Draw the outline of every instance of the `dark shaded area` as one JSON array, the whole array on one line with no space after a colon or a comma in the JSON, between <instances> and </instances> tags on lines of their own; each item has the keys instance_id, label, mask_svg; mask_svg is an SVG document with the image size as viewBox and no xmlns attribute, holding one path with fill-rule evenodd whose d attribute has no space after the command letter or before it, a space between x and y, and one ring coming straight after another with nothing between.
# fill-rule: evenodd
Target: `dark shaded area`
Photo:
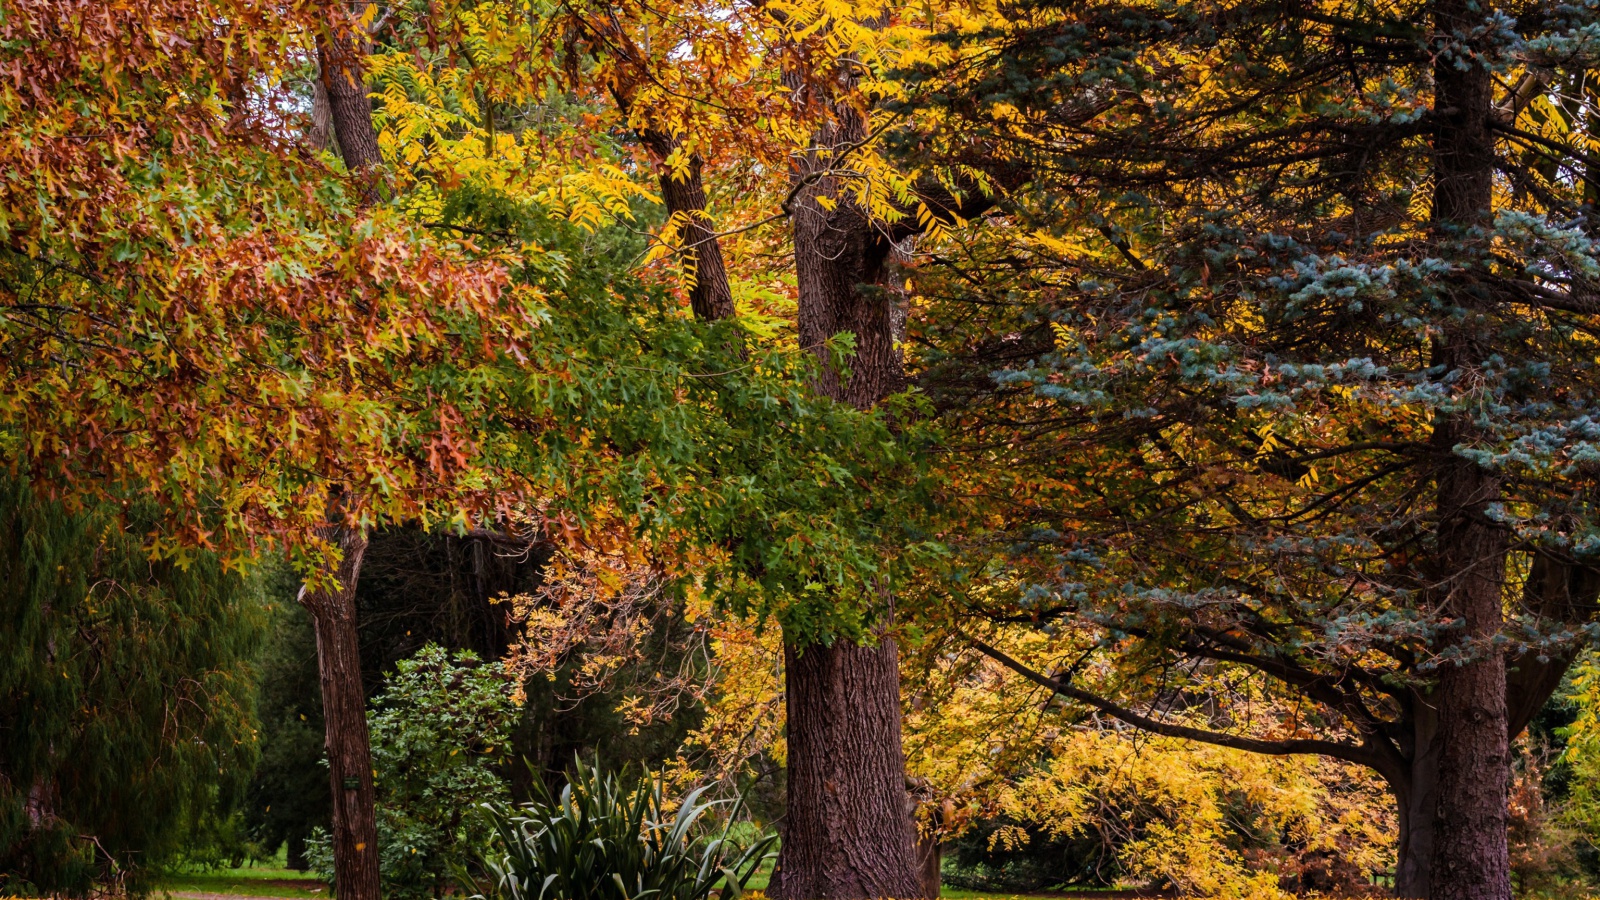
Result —
<instances>
[{"instance_id":1,"label":"dark shaded area","mask_svg":"<svg viewBox=\"0 0 1600 900\"><path fill-rule=\"evenodd\" d=\"M251 663L258 653L264 623L257 586L204 553L187 564L151 559L144 538L156 524L155 514L139 506L70 511L14 477L0 478L0 704L0 896L82 896L106 887L136 892L145 887L152 867L176 858L196 836L214 830L237 802L254 763Z\"/></svg>"},{"instance_id":2,"label":"dark shaded area","mask_svg":"<svg viewBox=\"0 0 1600 900\"><path fill-rule=\"evenodd\" d=\"M385 674L431 642L452 650L471 650L486 660L503 659L520 630L499 598L537 591L548 556L539 548L496 537L436 535L413 529L388 529L372 534L357 592L363 680L369 699L380 689ZM315 827L328 827L329 807L315 641L307 614L294 600L299 581L287 572L274 584L278 614L264 659L260 701L262 759L248 793L247 820L258 840L269 849L286 843L290 867L305 868L304 842ZM634 730L616 711L614 694L565 700L571 684L563 671L553 680L536 677L526 686L527 702L514 734L512 758L519 760L506 774L519 801L530 794L532 772L556 782L575 757L598 758L605 768L630 762L654 765L672 756L699 716L699 708L682 710L670 720Z\"/></svg>"},{"instance_id":3,"label":"dark shaded area","mask_svg":"<svg viewBox=\"0 0 1600 900\"><path fill-rule=\"evenodd\" d=\"M1001 818L986 821L943 847L944 859L942 869L944 883L955 887L990 892L1031 892L1073 886L1110 886L1116 883L1122 872L1109 848L1097 835L1053 836L1043 829L1022 825L1029 840L1019 846L1008 846L994 839L1000 829L1018 827L1020 823Z\"/></svg>"}]
</instances>

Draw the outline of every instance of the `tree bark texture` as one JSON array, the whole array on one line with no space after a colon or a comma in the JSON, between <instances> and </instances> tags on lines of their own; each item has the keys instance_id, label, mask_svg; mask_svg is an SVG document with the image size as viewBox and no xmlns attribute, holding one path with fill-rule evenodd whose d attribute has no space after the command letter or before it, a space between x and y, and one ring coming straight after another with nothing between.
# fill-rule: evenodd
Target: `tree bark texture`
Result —
<instances>
[{"instance_id":1,"label":"tree bark texture","mask_svg":"<svg viewBox=\"0 0 1600 900\"><path fill-rule=\"evenodd\" d=\"M675 175L667 161L683 147L681 141L667 130L651 125L636 126L636 134L656 164L663 203L670 217L679 221L675 244L690 280L690 299L693 312L701 320L714 321L733 317L735 310L722 249L708 213L703 174L703 159L697 154L690 154L686 167ZM620 111L631 119L635 115L638 87L650 79L648 56L613 19L586 21L584 27L596 39L596 44L625 64L610 89Z\"/></svg>"},{"instance_id":2,"label":"tree bark texture","mask_svg":"<svg viewBox=\"0 0 1600 900\"><path fill-rule=\"evenodd\" d=\"M1397 805L1398 821L1397 862L1395 876L1395 896L1402 898L1426 898L1430 895L1434 842L1435 814L1438 804L1438 768L1440 744L1437 713L1428 702L1415 702L1413 706L1411 747L1408 769L1386 777Z\"/></svg>"},{"instance_id":3,"label":"tree bark texture","mask_svg":"<svg viewBox=\"0 0 1600 900\"><path fill-rule=\"evenodd\" d=\"M1507 829L1507 807L1510 764L1505 657L1490 641L1503 630L1502 592L1507 538L1503 528L1488 518L1484 508L1500 494L1498 480L1469 460L1451 460L1440 488L1442 521L1439 535L1447 582L1444 608L1463 624L1459 643L1464 659L1444 662L1433 694L1439 718L1438 800L1435 818L1430 897L1440 900L1507 900L1511 895Z\"/></svg>"},{"instance_id":4,"label":"tree bark texture","mask_svg":"<svg viewBox=\"0 0 1600 900\"><path fill-rule=\"evenodd\" d=\"M921 876L921 889L920 896L925 900L939 900L942 884L942 848L937 834L929 836L919 836L917 845L918 865Z\"/></svg>"},{"instance_id":5,"label":"tree bark texture","mask_svg":"<svg viewBox=\"0 0 1600 900\"><path fill-rule=\"evenodd\" d=\"M786 642L786 702L788 721L788 796L779 861L768 893L784 900L919 897L922 891L914 853L914 825L909 815L904 779L897 646L887 638L873 648L840 641L831 646L813 644L800 649Z\"/></svg>"},{"instance_id":6,"label":"tree bark texture","mask_svg":"<svg viewBox=\"0 0 1600 900\"><path fill-rule=\"evenodd\" d=\"M910 802L905 783L896 645L887 633L874 647L845 641L801 646L786 639L786 705L788 720L788 801L778 866L770 893L778 900L920 897L922 889ZM846 161L834 158L838 148L858 145L866 135L865 121L851 108L840 103L833 124L819 130L796 164L792 212L798 295L798 328L802 346L823 357L824 368L815 387L818 393L867 410L904 386L903 359L896 340L904 319L896 293L883 289L882 278L892 245L839 189L843 181L827 173ZM824 343L843 331L854 334L855 352L847 359L830 359ZM848 363L848 377L834 372L840 363ZM818 197L836 201L831 211Z\"/></svg>"},{"instance_id":7,"label":"tree bark texture","mask_svg":"<svg viewBox=\"0 0 1600 900\"><path fill-rule=\"evenodd\" d=\"M665 163L679 148L679 142L664 132L648 128L641 135L641 139L654 158L660 170L659 180L664 204L670 216L680 222L675 240L690 284L689 296L694 314L701 320L714 321L732 317L735 313L730 284L721 247L707 212L707 201L703 178L703 163L699 156L691 155L686 170L675 175Z\"/></svg>"},{"instance_id":8,"label":"tree bark texture","mask_svg":"<svg viewBox=\"0 0 1600 900\"><path fill-rule=\"evenodd\" d=\"M307 138L312 147L317 150L331 150L342 158L342 152L337 142L328 95L322 79L318 77L313 84L312 111L312 121L307 133Z\"/></svg>"},{"instance_id":9,"label":"tree bark texture","mask_svg":"<svg viewBox=\"0 0 1600 900\"><path fill-rule=\"evenodd\" d=\"M829 154L812 152L802 162L802 178L812 179L801 188L794 201L793 223L798 294L798 331L801 345L819 356L825 364L817 386L818 392L866 410L905 387L903 352L898 347L904 320L899 293L883 282L893 245L852 201L840 196L841 179L822 174L834 163ZM853 352L845 359L832 358L824 343L845 331L854 336ZM840 128L846 133L824 135L835 145L851 143L850 133L862 127L845 121ZM832 211L816 201L819 196L838 201ZM842 366L849 370L843 376L835 371Z\"/></svg>"},{"instance_id":10,"label":"tree bark texture","mask_svg":"<svg viewBox=\"0 0 1600 900\"><path fill-rule=\"evenodd\" d=\"M355 590L367 541L358 529L337 528L332 535L343 554L337 573L338 590L316 592L303 588L299 599L311 615L316 637L325 724L325 742L332 796L332 831L336 888L340 900L378 900L381 894L375 814L374 784L359 652Z\"/></svg>"},{"instance_id":11,"label":"tree bark texture","mask_svg":"<svg viewBox=\"0 0 1600 900\"><path fill-rule=\"evenodd\" d=\"M1439 759L1429 896L1435 900L1509 900L1511 892L1507 831L1509 744L1505 655L1491 642L1504 628L1503 592L1508 539L1505 529L1489 517L1487 508L1501 497L1498 477L1452 449L1476 436L1466 414L1444 414L1435 429L1434 448L1439 460L1435 584L1438 608L1461 626L1453 636L1459 657L1442 663L1432 697L1439 721ZM1493 102L1491 73L1459 45L1439 54L1435 69L1435 185L1433 211L1435 236L1447 248L1466 237L1466 229L1487 224L1491 215L1494 150L1490 128ZM1436 344L1436 360L1450 369L1467 372L1493 349L1476 331L1477 304L1468 287L1457 291L1456 302L1464 311L1463 321L1447 327ZM1483 23L1483 10L1469 0L1448 0L1435 8L1435 31L1459 42ZM1472 265L1470 255L1462 255L1463 265Z\"/></svg>"},{"instance_id":12,"label":"tree bark texture","mask_svg":"<svg viewBox=\"0 0 1600 900\"><path fill-rule=\"evenodd\" d=\"M363 60L365 52L366 36L359 31L356 23L342 9L332 8L327 30L316 39L321 89L326 93L329 114L341 156L348 170L353 173L380 165L382 160L372 116L372 108L365 80Z\"/></svg>"},{"instance_id":13,"label":"tree bark texture","mask_svg":"<svg viewBox=\"0 0 1600 900\"><path fill-rule=\"evenodd\" d=\"M1435 819L1439 806L1438 779L1442 744L1436 697L1419 692L1411 696L1402 725L1409 735L1402 743L1404 761L1400 770L1382 772L1396 800L1399 816L1398 858L1395 879L1395 896L1407 898L1428 898L1432 889ZM1536 554L1523 592L1522 609L1554 630L1592 619L1600 589L1600 572L1574 562ZM1547 648L1543 654L1519 650L1505 657L1508 742L1516 739L1559 686L1575 655L1574 646Z\"/></svg>"},{"instance_id":14,"label":"tree bark texture","mask_svg":"<svg viewBox=\"0 0 1600 900\"><path fill-rule=\"evenodd\" d=\"M313 618L325 722L325 746L329 764L335 881L340 900L380 900L381 890L372 763L361 672L355 592L368 539L360 530L336 526L327 533L343 552L337 573L338 590L329 592L301 590L300 599ZM382 164L363 67L366 37L344 10L331 5L327 31L317 37L319 75L335 142L349 172L360 174ZM363 206L377 201L376 183L368 181L362 193Z\"/></svg>"}]
</instances>

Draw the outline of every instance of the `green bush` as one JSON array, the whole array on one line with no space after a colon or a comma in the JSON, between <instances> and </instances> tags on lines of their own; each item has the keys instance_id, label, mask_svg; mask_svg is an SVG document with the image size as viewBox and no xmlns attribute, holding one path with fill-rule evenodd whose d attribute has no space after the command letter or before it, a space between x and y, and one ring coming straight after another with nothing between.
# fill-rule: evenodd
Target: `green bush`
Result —
<instances>
[{"instance_id":1,"label":"green bush","mask_svg":"<svg viewBox=\"0 0 1600 900\"><path fill-rule=\"evenodd\" d=\"M502 804L484 804L496 833L489 852L480 861L490 876L482 880L476 900L703 900L716 891L723 900L739 897L752 876L768 858L775 836L760 835L743 847L733 837L742 803L734 800L718 830L707 814L726 801L704 800L704 787L690 792L675 804L666 801L660 777L647 771L629 787L625 775L604 774L580 763L557 799L541 783L534 801L515 808Z\"/></svg>"},{"instance_id":2,"label":"green bush","mask_svg":"<svg viewBox=\"0 0 1600 900\"><path fill-rule=\"evenodd\" d=\"M453 875L471 861L472 849L488 843L492 833L480 805L509 799L509 789L501 771L508 757L511 730L519 714L514 698L514 682L499 664L483 665L472 652L450 653L430 644L409 660L401 661L369 711L373 764L376 774L378 840L383 894L391 900L425 900L448 892ZM319 876L332 880L331 840L320 828L308 842L308 859Z\"/></svg>"}]
</instances>

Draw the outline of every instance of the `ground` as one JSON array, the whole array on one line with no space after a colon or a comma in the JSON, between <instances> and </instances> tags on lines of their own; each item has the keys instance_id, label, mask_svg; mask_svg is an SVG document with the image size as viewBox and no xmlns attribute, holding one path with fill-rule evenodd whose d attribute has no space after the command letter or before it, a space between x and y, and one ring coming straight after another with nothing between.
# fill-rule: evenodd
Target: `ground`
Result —
<instances>
[{"instance_id":1,"label":"ground","mask_svg":"<svg viewBox=\"0 0 1600 900\"><path fill-rule=\"evenodd\" d=\"M330 896L324 884L298 871L279 867L280 863L241 868L173 875L162 880L157 891L158 898L163 893L179 900L329 900ZM946 900L1047 900L1103 898L1133 898L1141 895L1133 892L1086 891L1043 895L1019 895L992 894L947 887L940 894ZM750 886L757 891L765 887L765 876L757 875Z\"/></svg>"}]
</instances>

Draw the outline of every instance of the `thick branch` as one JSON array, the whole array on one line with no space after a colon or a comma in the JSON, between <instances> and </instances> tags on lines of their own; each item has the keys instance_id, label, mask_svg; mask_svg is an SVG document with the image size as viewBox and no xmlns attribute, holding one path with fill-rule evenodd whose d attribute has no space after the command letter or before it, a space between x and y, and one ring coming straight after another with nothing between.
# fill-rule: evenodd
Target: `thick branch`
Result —
<instances>
[{"instance_id":1,"label":"thick branch","mask_svg":"<svg viewBox=\"0 0 1600 900\"><path fill-rule=\"evenodd\" d=\"M1544 620L1574 626L1593 615L1596 598L1600 595L1600 573L1589 567L1551 557L1543 553L1536 555L1524 589L1523 604L1527 610ZM1507 660L1507 688L1508 732L1512 738L1521 733L1557 688L1575 656L1576 646L1546 650L1542 656L1529 650Z\"/></svg>"},{"instance_id":2,"label":"thick branch","mask_svg":"<svg viewBox=\"0 0 1600 900\"><path fill-rule=\"evenodd\" d=\"M690 277L690 302L696 317L709 322L735 316L730 282L720 244L707 209L708 203L703 181L703 161L696 153L689 156L686 170L675 174L666 162L679 148L679 141L665 132L651 128L638 133L642 142L654 158L660 170L659 180L663 201L671 219L678 222L678 244L684 248L684 265Z\"/></svg>"},{"instance_id":3,"label":"thick branch","mask_svg":"<svg viewBox=\"0 0 1600 900\"><path fill-rule=\"evenodd\" d=\"M1341 742L1316 739L1272 741L1227 734L1160 721L1138 713L1031 669L996 648L969 636L968 641L981 652L1026 678L1064 697L1080 702L1129 725L1162 736L1195 741L1266 755L1323 755L1370 767L1379 771L1383 771L1383 760L1368 747Z\"/></svg>"},{"instance_id":4,"label":"thick branch","mask_svg":"<svg viewBox=\"0 0 1600 900\"><path fill-rule=\"evenodd\" d=\"M633 129L656 165L663 203L669 215L669 223L677 223L677 244L688 277L691 307L696 317L707 322L729 318L736 314L723 252L707 209L708 203L703 178L703 159L697 154L690 154L681 170L675 172L668 161L682 150L681 141L669 131L650 123ZM632 119L636 111L634 101L640 84L651 79L646 55L629 37L615 18L601 24L579 20L597 43L614 53L627 75L619 75L611 86L612 97L623 116Z\"/></svg>"}]
</instances>

